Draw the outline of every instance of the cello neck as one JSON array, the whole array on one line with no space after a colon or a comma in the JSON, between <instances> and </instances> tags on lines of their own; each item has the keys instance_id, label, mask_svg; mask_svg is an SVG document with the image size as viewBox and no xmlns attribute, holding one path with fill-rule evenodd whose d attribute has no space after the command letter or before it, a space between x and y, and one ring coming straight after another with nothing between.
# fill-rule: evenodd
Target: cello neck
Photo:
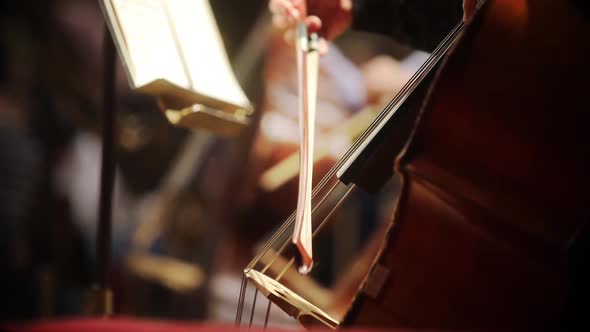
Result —
<instances>
[{"instance_id":1,"label":"cello neck","mask_svg":"<svg viewBox=\"0 0 590 332\"><path fill-rule=\"evenodd\" d=\"M353 183L370 192L378 191L381 187L392 175L392 165L397 155L403 148L409 136L423 100L439 66L449 50L459 38L465 24L461 21L456 25L425 62L410 79L402 89L389 103L343 157L343 162L338 168L336 173L341 182L346 184Z\"/></svg>"}]
</instances>

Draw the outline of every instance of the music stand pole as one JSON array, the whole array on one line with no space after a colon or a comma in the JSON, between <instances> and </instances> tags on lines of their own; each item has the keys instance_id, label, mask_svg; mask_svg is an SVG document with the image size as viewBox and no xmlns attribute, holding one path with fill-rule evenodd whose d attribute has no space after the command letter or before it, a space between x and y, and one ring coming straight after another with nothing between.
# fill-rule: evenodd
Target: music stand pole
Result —
<instances>
[{"instance_id":1,"label":"music stand pole","mask_svg":"<svg viewBox=\"0 0 590 332\"><path fill-rule=\"evenodd\" d=\"M96 244L97 262L95 274L95 278L90 301L86 310L92 315L109 316L113 313L113 297L111 287L111 244L112 222L112 206L115 175L115 153L114 138L116 125L115 108L115 74L116 52L114 43L106 23L104 29L103 54L102 101L101 109L102 121L102 157L98 214L98 222Z\"/></svg>"}]
</instances>

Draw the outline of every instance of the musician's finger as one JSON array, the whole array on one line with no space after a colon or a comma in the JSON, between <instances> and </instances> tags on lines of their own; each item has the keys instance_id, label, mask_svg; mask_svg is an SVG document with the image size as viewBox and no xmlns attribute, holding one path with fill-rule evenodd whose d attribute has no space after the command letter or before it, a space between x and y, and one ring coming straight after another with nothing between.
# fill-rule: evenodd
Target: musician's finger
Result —
<instances>
[{"instance_id":1,"label":"musician's finger","mask_svg":"<svg viewBox=\"0 0 590 332\"><path fill-rule=\"evenodd\" d=\"M291 4L301 12L305 12L306 2L303 0L288 0Z\"/></svg>"},{"instance_id":2,"label":"musician's finger","mask_svg":"<svg viewBox=\"0 0 590 332\"><path fill-rule=\"evenodd\" d=\"M295 3L295 0L280 0L279 10L281 10L281 13L286 16L291 20L296 20L300 19L301 14L301 10L300 5L301 4Z\"/></svg>"},{"instance_id":3,"label":"musician's finger","mask_svg":"<svg viewBox=\"0 0 590 332\"><path fill-rule=\"evenodd\" d=\"M289 27L289 23L286 17L279 15L273 15L272 17L272 21L274 26L280 29L285 29Z\"/></svg>"},{"instance_id":4,"label":"musician's finger","mask_svg":"<svg viewBox=\"0 0 590 332\"><path fill-rule=\"evenodd\" d=\"M272 13L277 14L283 14L287 8L292 7L293 7L293 5L292 1L288 0L270 0L269 3L269 9Z\"/></svg>"},{"instance_id":5,"label":"musician's finger","mask_svg":"<svg viewBox=\"0 0 590 332\"><path fill-rule=\"evenodd\" d=\"M321 30L322 24L321 20L316 16L310 16L305 19L305 22L308 28L308 31L311 33L318 32Z\"/></svg>"},{"instance_id":6,"label":"musician's finger","mask_svg":"<svg viewBox=\"0 0 590 332\"><path fill-rule=\"evenodd\" d=\"M269 8L273 14L272 19L274 25L280 29L285 29L289 28L294 27L300 14L300 12L295 8L293 6L289 0L271 0L269 3Z\"/></svg>"},{"instance_id":7,"label":"musician's finger","mask_svg":"<svg viewBox=\"0 0 590 332\"><path fill-rule=\"evenodd\" d=\"M279 8L283 0L270 0L269 3L269 10L274 14L279 14L280 11Z\"/></svg>"},{"instance_id":8,"label":"musician's finger","mask_svg":"<svg viewBox=\"0 0 590 332\"><path fill-rule=\"evenodd\" d=\"M341 0L340 2L340 6L342 10L349 11L353 10L352 9L352 1L350 0Z\"/></svg>"},{"instance_id":9,"label":"musician's finger","mask_svg":"<svg viewBox=\"0 0 590 332\"><path fill-rule=\"evenodd\" d=\"M301 16L301 14L299 10L293 7L292 7L288 9L288 15L289 19L294 20L299 20Z\"/></svg>"},{"instance_id":10,"label":"musician's finger","mask_svg":"<svg viewBox=\"0 0 590 332\"><path fill-rule=\"evenodd\" d=\"M295 30L293 29L289 29L284 32L283 37L284 41L289 45L294 45L295 41Z\"/></svg>"}]
</instances>

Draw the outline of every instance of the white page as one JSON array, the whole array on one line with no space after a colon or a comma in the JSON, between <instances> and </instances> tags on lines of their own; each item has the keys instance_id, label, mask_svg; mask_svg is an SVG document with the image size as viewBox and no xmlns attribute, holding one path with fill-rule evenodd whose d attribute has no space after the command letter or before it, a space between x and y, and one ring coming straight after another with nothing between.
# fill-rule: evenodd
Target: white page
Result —
<instances>
[{"instance_id":1,"label":"white page","mask_svg":"<svg viewBox=\"0 0 590 332\"><path fill-rule=\"evenodd\" d=\"M130 61L127 65L129 73L136 88L143 86L159 78L167 80L174 84L189 89L190 84L182 64L169 23L163 0L111 0L119 23L120 29L124 37L126 46Z\"/></svg>"},{"instance_id":2,"label":"white page","mask_svg":"<svg viewBox=\"0 0 590 332\"><path fill-rule=\"evenodd\" d=\"M227 56L213 13L207 0L167 0L169 14L175 28L178 39L188 70L193 86L193 90L201 94L237 105L248 108L250 103L236 79ZM236 5L241 3L236 1Z\"/></svg>"}]
</instances>

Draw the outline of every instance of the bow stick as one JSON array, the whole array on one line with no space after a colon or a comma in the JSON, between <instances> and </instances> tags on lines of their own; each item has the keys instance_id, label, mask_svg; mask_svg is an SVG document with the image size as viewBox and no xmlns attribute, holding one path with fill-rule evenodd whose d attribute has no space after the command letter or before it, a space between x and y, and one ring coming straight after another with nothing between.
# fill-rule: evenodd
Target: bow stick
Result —
<instances>
[{"instance_id":1,"label":"bow stick","mask_svg":"<svg viewBox=\"0 0 590 332\"><path fill-rule=\"evenodd\" d=\"M317 33L309 34L305 23L301 22L297 24L296 33L297 68L298 76L298 98L300 137L300 170L299 185L295 226L292 242L296 246L300 261L299 272L308 273L311 269L313 264L312 245L312 228L311 203L313 168L314 124L317 99L317 87L319 64L318 44L319 40Z\"/></svg>"}]
</instances>

